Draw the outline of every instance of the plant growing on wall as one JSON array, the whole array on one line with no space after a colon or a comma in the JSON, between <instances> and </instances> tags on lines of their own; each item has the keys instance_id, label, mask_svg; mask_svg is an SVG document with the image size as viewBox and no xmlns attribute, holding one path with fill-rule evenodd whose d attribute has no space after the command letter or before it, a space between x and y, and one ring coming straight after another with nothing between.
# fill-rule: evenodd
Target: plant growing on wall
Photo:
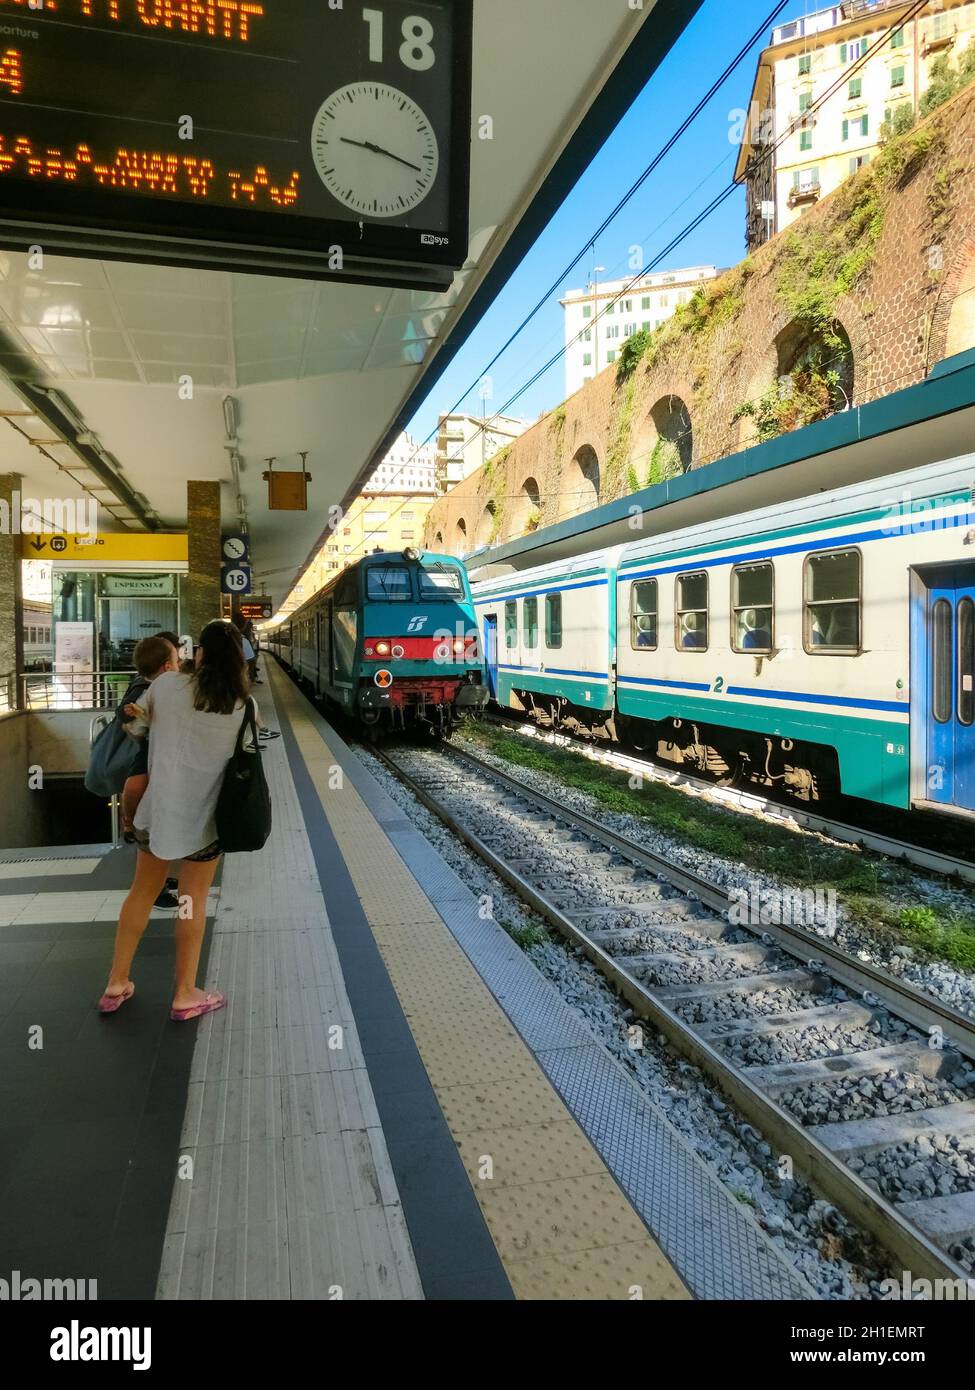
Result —
<instances>
[{"instance_id":1,"label":"plant growing on wall","mask_svg":"<svg viewBox=\"0 0 975 1390\"><path fill-rule=\"evenodd\" d=\"M781 378L755 401L746 401L738 407L733 417L735 421L748 416L754 421L759 442L766 442L794 430L826 418L842 407L846 399L842 386L842 377L826 343L820 342L811 346L790 372Z\"/></svg>"},{"instance_id":2,"label":"plant growing on wall","mask_svg":"<svg viewBox=\"0 0 975 1390\"><path fill-rule=\"evenodd\" d=\"M612 434L607 455L605 492L607 499L617 496L622 490L628 460L631 434L635 389L635 380L631 375L624 383L617 403Z\"/></svg>"},{"instance_id":3,"label":"plant growing on wall","mask_svg":"<svg viewBox=\"0 0 975 1390\"><path fill-rule=\"evenodd\" d=\"M525 529L526 533L532 533L538 529L540 522L540 513L538 509L532 509L527 516L525 523Z\"/></svg>"},{"instance_id":4,"label":"plant growing on wall","mask_svg":"<svg viewBox=\"0 0 975 1390\"><path fill-rule=\"evenodd\" d=\"M631 335L623 344L618 357L616 374L617 384L622 384L632 375L640 361L645 355L650 342L650 330L644 329Z\"/></svg>"},{"instance_id":5,"label":"plant growing on wall","mask_svg":"<svg viewBox=\"0 0 975 1390\"><path fill-rule=\"evenodd\" d=\"M654 445L650 458L646 480L647 486L651 486L681 475L684 471L678 447L674 442L658 437Z\"/></svg>"}]
</instances>

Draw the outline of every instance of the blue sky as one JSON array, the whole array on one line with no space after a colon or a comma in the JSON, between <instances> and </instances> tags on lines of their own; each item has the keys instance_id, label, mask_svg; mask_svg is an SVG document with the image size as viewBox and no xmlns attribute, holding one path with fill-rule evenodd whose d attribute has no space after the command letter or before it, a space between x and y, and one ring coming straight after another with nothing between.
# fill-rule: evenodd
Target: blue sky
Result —
<instances>
[{"instance_id":1,"label":"blue sky","mask_svg":"<svg viewBox=\"0 0 975 1390\"><path fill-rule=\"evenodd\" d=\"M707 0L523 261L414 418L408 430L418 440L436 429L438 413L452 408L525 315L680 124L774 6L774 0ZM748 106L758 53L770 37L768 31L607 231L563 285L563 289L584 286L594 264L606 267L599 279L619 278L628 273L629 246L643 244L646 264L731 180L737 149L728 140L730 110ZM563 345L563 313L556 293L491 371L493 395L487 409L496 411ZM668 257L667 265L732 265L744 257L744 192L739 190ZM510 409L512 413L531 419L559 403L564 397L564 364L561 360ZM779 23L820 6L797 0L775 21ZM480 415L481 405L476 387L459 408Z\"/></svg>"}]
</instances>

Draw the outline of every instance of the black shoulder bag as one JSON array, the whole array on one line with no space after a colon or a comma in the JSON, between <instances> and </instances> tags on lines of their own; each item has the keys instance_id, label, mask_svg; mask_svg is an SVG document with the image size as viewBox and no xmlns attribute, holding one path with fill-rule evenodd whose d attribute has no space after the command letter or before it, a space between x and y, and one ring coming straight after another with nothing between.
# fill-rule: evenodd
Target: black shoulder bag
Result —
<instances>
[{"instance_id":1,"label":"black shoulder bag","mask_svg":"<svg viewBox=\"0 0 975 1390\"><path fill-rule=\"evenodd\" d=\"M271 800L263 767L253 700L248 698L234 750L225 770L215 812L218 843L223 853L252 852L262 849L270 834L272 825ZM249 727L252 737L252 747L245 749L242 743Z\"/></svg>"}]
</instances>

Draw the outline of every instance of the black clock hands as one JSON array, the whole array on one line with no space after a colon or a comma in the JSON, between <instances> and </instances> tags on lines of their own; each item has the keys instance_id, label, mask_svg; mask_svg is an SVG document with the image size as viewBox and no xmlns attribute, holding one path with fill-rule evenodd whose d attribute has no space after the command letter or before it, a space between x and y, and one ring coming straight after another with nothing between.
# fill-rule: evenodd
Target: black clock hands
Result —
<instances>
[{"instance_id":1,"label":"black clock hands","mask_svg":"<svg viewBox=\"0 0 975 1390\"><path fill-rule=\"evenodd\" d=\"M342 136L339 141L384 155L414 170L418 173L424 172L420 167L372 142L355 140Z\"/></svg>"}]
</instances>

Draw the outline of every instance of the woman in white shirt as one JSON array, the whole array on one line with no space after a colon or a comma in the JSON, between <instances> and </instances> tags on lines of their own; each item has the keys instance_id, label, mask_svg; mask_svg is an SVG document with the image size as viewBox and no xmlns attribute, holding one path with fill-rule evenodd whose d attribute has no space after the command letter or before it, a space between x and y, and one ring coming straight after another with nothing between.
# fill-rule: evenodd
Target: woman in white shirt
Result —
<instances>
[{"instance_id":1,"label":"woman in white shirt","mask_svg":"<svg viewBox=\"0 0 975 1390\"><path fill-rule=\"evenodd\" d=\"M139 852L134 882L121 911L110 978L98 1007L102 1013L115 1012L135 991L128 974L154 902L166 878L170 861L180 860L178 893L181 905L175 929L176 976L171 1018L182 1022L222 1008L227 1001L221 993L199 990L196 981L205 927L207 898L221 855L214 817L223 775L234 748L250 691L240 633L231 623L217 619L203 628L192 674L168 672L157 678L145 693L128 728L136 737L149 733L149 782L133 820Z\"/></svg>"}]
</instances>

